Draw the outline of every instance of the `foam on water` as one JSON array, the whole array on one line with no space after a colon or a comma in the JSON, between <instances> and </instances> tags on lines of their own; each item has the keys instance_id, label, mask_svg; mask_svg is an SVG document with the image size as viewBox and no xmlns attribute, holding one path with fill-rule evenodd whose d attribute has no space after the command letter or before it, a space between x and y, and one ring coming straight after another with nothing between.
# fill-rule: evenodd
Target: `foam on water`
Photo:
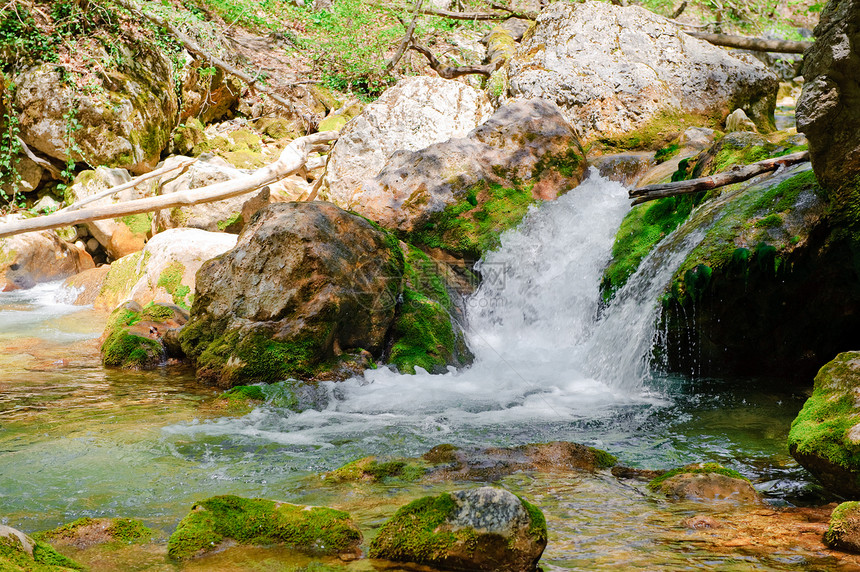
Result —
<instances>
[{"instance_id":1,"label":"foam on water","mask_svg":"<svg viewBox=\"0 0 860 572\"><path fill-rule=\"evenodd\" d=\"M81 290L63 286L63 280L39 284L30 289L7 292L0 292L0 335L13 334L17 337L32 336L50 341L65 342L89 338L93 335L70 331L57 323L57 319L88 309L84 306L74 306L73 302Z\"/></svg>"},{"instance_id":2,"label":"foam on water","mask_svg":"<svg viewBox=\"0 0 860 572\"><path fill-rule=\"evenodd\" d=\"M480 441L485 430L533 431L540 424L552 439L552 426L575 419L609 416L620 406L655 404L659 399L642 392L642 383L647 373L647 357L654 337L656 298L676 268L701 237L688 237L672 255L657 254L643 262L640 270L601 317L599 283L621 220L629 209L627 189L592 172L584 183L557 200L531 209L519 227L502 235L500 249L487 255L479 266L484 278L481 288L467 302L468 340L477 358L471 367L433 376L421 370L415 375L402 375L383 367L344 382L324 384L327 395L316 408L297 414L265 406L242 418L165 428L166 435L240 437L265 440L285 445L325 447L351 439L361 441L363 451L396 435L406 440L432 436L435 440L457 438L461 441Z\"/></svg>"}]
</instances>

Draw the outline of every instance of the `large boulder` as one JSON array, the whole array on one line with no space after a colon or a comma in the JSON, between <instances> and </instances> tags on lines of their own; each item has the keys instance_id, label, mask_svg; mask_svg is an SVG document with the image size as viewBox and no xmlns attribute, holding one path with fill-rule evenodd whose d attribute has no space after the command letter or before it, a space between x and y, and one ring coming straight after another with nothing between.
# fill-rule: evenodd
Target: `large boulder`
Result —
<instances>
[{"instance_id":1,"label":"large boulder","mask_svg":"<svg viewBox=\"0 0 860 572\"><path fill-rule=\"evenodd\" d=\"M391 519L384 524L370 546L369 557L396 561L426 564L442 570L460 570L506 572L529 572L537 569L537 564L547 544L547 532L545 518L540 510L506 490L492 487L480 488L421 498L399 509Z\"/></svg>"},{"instance_id":2,"label":"large boulder","mask_svg":"<svg viewBox=\"0 0 860 572\"><path fill-rule=\"evenodd\" d=\"M529 100L503 106L489 119L466 136L435 144L418 151L402 151L393 155L384 169L374 178L365 182L353 196L350 207L386 227L407 234L410 241L432 248L442 248L457 255L479 258L482 252L496 246L501 232L518 224L530 205L540 200L551 200L579 184L586 168L584 153L574 132L554 104L541 100Z\"/></svg>"},{"instance_id":3,"label":"large boulder","mask_svg":"<svg viewBox=\"0 0 860 572\"><path fill-rule=\"evenodd\" d=\"M324 202L275 203L260 211L242 233L234 249L203 265L198 273L196 295L189 322L179 335L183 350L196 363L199 380L223 387L259 382L274 382L290 377L301 380L344 379L372 365L371 359L388 359L404 373L414 373L418 367L434 373L447 371L447 366L467 364L471 359L462 331L452 316L457 314L445 275L453 271L440 268L425 255L409 247L366 219Z\"/></svg>"},{"instance_id":4,"label":"large boulder","mask_svg":"<svg viewBox=\"0 0 860 572\"><path fill-rule=\"evenodd\" d=\"M747 478L736 471L724 467L716 463L697 463L668 471L647 483L650 490L663 494L670 498L678 500L724 501L750 503L759 501L760 497Z\"/></svg>"},{"instance_id":5,"label":"large boulder","mask_svg":"<svg viewBox=\"0 0 860 572\"><path fill-rule=\"evenodd\" d=\"M815 380L813 393L792 424L788 439L789 451L794 458L818 479L828 489L850 498L857 498L860 493L860 406L857 399L860 394L860 352L844 352L821 368Z\"/></svg>"},{"instance_id":6,"label":"large boulder","mask_svg":"<svg viewBox=\"0 0 860 572\"><path fill-rule=\"evenodd\" d=\"M346 212L329 203L283 203L267 206L243 232L233 250L205 264L198 273L192 317L180 335L184 352L196 362L199 379L225 388L247 381L276 381L290 377L308 378L319 374L343 354L361 354L363 349L379 356L394 315L394 309L403 273L403 257L397 241L361 217Z\"/></svg>"},{"instance_id":7,"label":"large boulder","mask_svg":"<svg viewBox=\"0 0 860 572\"><path fill-rule=\"evenodd\" d=\"M179 524L168 540L168 555L175 560L185 560L227 547L231 541L249 545L284 545L295 550L314 555L336 555L344 559L354 559L360 555L361 532L352 521L348 513L325 507L297 505L257 498L251 499L234 496L216 496L195 504L190 512Z\"/></svg>"},{"instance_id":8,"label":"large boulder","mask_svg":"<svg viewBox=\"0 0 860 572\"><path fill-rule=\"evenodd\" d=\"M196 274L204 262L221 254L235 246L237 239L236 235L209 232L197 229L171 229L156 235L149 241L143 251L124 257L112 263L102 283L94 303L97 308L110 309L127 300L132 300L143 306L151 302L172 303L184 308L190 308L196 283Z\"/></svg>"},{"instance_id":9,"label":"large boulder","mask_svg":"<svg viewBox=\"0 0 860 572\"><path fill-rule=\"evenodd\" d=\"M797 103L796 115L798 129L809 137L812 162L817 176L824 187L835 193L838 202L847 206L860 200L860 180L860 107L856 103L860 96L860 0L831 0L822 11L819 22L814 31L817 40L804 56L803 74L805 81L802 93Z\"/></svg>"},{"instance_id":10,"label":"large boulder","mask_svg":"<svg viewBox=\"0 0 860 572\"><path fill-rule=\"evenodd\" d=\"M152 213L141 213L118 218L85 222L87 230L107 252L111 259L118 259L138 251L142 250L152 229ZM84 171L77 176L73 184L66 189L65 194L66 203L71 204L95 195L108 189L128 183L132 178L127 170L98 167L97 169ZM107 206L115 203L142 198L147 195L146 189L142 184L120 192L110 197L102 198L86 205L92 207Z\"/></svg>"},{"instance_id":11,"label":"large boulder","mask_svg":"<svg viewBox=\"0 0 860 572\"><path fill-rule=\"evenodd\" d=\"M379 99L366 107L361 114L345 126L331 153L320 197L346 209L357 207L354 195L366 180L373 178L386 164L395 151L415 151L436 143L463 136L485 120L492 112L492 107L483 93L462 83L444 79L421 76L403 79L394 87L385 91Z\"/></svg>"},{"instance_id":12,"label":"large boulder","mask_svg":"<svg viewBox=\"0 0 860 572\"><path fill-rule=\"evenodd\" d=\"M860 504L856 501L848 501L840 504L832 513L827 530L824 536L824 542L831 548L860 554Z\"/></svg>"},{"instance_id":13,"label":"large boulder","mask_svg":"<svg viewBox=\"0 0 860 572\"><path fill-rule=\"evenodd\" d=\"M43 231L26 233L0 239L0 291L7 291L30 288L39 283L62 279L94 267L93 260L85 250L60 238L55 231Z\"/></svg>"},{"instance_id":14,"label":"large boulder","mask_svg":"<svg viewBox=\"0 0 860 572\"><path fill-rule=\"evenodd\" d=\"M122 62L118 67L102 73L103 83L98 89L84 90L64 82L59 68L52 64L42 64L22 71L13 77L16 87L13 105L19 112L20 135L28 146L50 157L64 161L86 162L91 165L124 168L136 173L146 172L156 165L177 121L178 99L174 88L172 63L162 52L142 44L128 44L118 40L111 47L111 56L104 52L104 61Z\"/></svg>"},{"instance_id":15,"label":"large boulder","mask_svg":"<svg viewBox=\"0 0 860 572\"><path fill-rule=\"evenodd\" d=\"M678 24L638 6L620 7L610 3L591 0L583 3L558 2L545 9L537 19L533 33L527 35L508 65L509 97L517 99L539 97L556 102L584 140L602 139L621 142L626 146L649 145L667 133L683 131L682 123L698 118L714 126L721 124L733 109L743 108L761 130L773 130L773 115L779 79L756 59L732 55L727 51L685 34Z\"/></svg>"}]
</instances>

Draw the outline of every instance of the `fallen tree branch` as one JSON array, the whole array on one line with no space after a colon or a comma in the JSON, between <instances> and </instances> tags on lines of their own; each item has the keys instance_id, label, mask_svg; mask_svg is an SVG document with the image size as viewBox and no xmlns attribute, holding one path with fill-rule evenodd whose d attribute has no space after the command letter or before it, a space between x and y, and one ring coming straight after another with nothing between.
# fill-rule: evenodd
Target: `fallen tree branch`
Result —
<instances>
[{"instance_id":1,"label":"fallen tree branch","mask_svg":"<svg viewBox=\"0 0 860 572\"><path fill-rule=\"evenodd\" d=\"M145 181L176 170L182 169L183 171L198 160L192 159L190 160L181 162L169 167L163 167L140 176L118 186L110 188L106 190L85 198L70 205L57 212L66 212L78 210L91 203L103 198L111 196L128 189L132 188Z\"/></svg>"},{"instance_id":2,"label":"fallen tree branch","mask_svg":"<svg viewBox=\"0 0 860 572\"><path fill-rule=\"evenodd\" d=\"M809 161L809 151L799 152L746 165L739 165L727 171L710 176L696 179L650 185L629 191L629 197L634 199L633 206L657 199L715 189L727 185L745 181L757 175L802 162Z\"/></svg>"},{"instance_id":3,"label":"fallen tree branch","mask_svg":"<svg viewBox=\"0 0 860 572\"><path fill-rule=\"evenodd\" d=\"M143 12L133 0L111 0L135 14L139 14L154 24L165 29L176 39L180 42L187 51L198 56L224 72L239 78L246 83L253 90L265 93L275 101L290 110L295 110L292 103L272 90L260 84L256 78L232 66L226 62L206 51L190 38L183 33L170 22L154 14Z\"/></svg>"},{"instance_id":4,"label":"fallen tree branch","mask_svg":"<svg viewBox=\"0 0 860 572\"><path fill-rule=\"evenodd\" d=\"M49 171L54 179L62 179L62 172L47 160L37 156L32 152L24 141L20 137L16 136L17 141L28 158L41 167Z\"/></svg>"},{"instance_id":5,"label":"fallen tree branch","mask_svg":"<svg viewBox=\"0 0 860 572\"><path fill-rule=\"evenodd\" d=\"M813 42L774 40L722 34L699 32L685 32L690 36L707 41L712 44L722 46L756 51L784 53L802 53L812 46Z\"/></svg>"},{"instance_id":6,"label":"fallen tree branch","mask_svg":"<svg viewBox=\"0 0 860 572\"><path fill-rule=\"evenodd\" d=\"M490 20L505 20L521 16L513 12L501 13L467 12L456 12L424 8L420 10L420 14L436 16L459 20L483 21Z\"/></svg>"},{"instance_id":7,"label":"fallen tree branch","mask_svg":"<svg viewBox=\"0 0 860 572\"><path fill-rule=\"evenodd\" d=\"M417 20L423 1L424 0L416 0L413 10L411 21L408 26L405 34L397 50L390 60L387 63L385 69L386 73L391 71L395 67L402 57L410 43L411 43Z\"/></svg>"},{"instance_id":8,"label":"fallen tree branch","mask_svg":"<svg viewBox=\"0 0 860 572\"><path fill-rule=\"evenodd\" d=\"M426 47L413 42L408 48L422 54L426 57L431 68L441 77L445 79L452 79L463 76L473 74L479 74L488 77L502 65L504 61L476 66L459 66L455 67L443 65Z\"/></svg>"},{"instance_id":9,"label":"fallen tree branch","mask_svg":"<svg viewBox=\"0 0 860 572\"><path fill-rule=\"evenodd\" d=\"M338 133L334 131L328 131L298 138L288 145L281 153L277 160L247 176L194 189L168 194L78 210L0 224L0 238L28 232L54 229L96 220L121 217L171 208L213 202L252 192L295 173L304 167L314 168L325 161L322 157L309 163L309 153L326 151L329 147L329 143L337 139Z\"/></svg>"}]
</instances>

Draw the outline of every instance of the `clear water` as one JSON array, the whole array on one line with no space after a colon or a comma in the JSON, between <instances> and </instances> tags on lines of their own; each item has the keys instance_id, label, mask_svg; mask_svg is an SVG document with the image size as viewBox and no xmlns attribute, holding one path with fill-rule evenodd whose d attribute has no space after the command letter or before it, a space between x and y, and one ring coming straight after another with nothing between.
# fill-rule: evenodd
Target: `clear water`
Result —
<instances>
[{"instance_id":1,"label":"clear water","mask_svg":"<svg viewBox=\"0 0 860 572\"><path fill-rule=\"evenodd\" d=\"M663 469L692 461L714 460L744 472L775 503L797 502L815 494L784 448L788 427L805 399L776 380L692 380L649 375L648 353L655 336L655 298L682 259L701 239L696 233L681 237L646 261L609 308L601 308L597 286L621 218L629 208L625 188L594 176L564 197L531 212L519 229L503 236L502 247L483 261L484 285L467 303L470 343L477 357L474 366L442 375L401 376L383 367L346 382L321 385L316 406L300 414L265 405L244 416L227 416L215 405L216 392L196 385L190 372L179 368L137 373L106 370L99 365L97 339L105 317L70 305L57 284L0 296L0 517L4 523L31 532L85 516L128 516L169 532L196 500L223 493L333 506L352 512L368 537L402 503L437 489L417 485L350 488L327 486L315 475L366 455L416 456L439 444L505 446L565 439L599 447L616 454L624 465ZM679 550L680 520L691 508L653 500L641 486L608 477L517 475L500 483L541 505L550 523L550 544L542 560L548 569L734 569L736 557L693 543ZM185 567L215 570L257 569L272 558L276 570L297 556L242 548ZM774 561L774 549L767 554L742 558L738 569L794 569L818 560L814 554L789 550ZM124 552L94 569L172 569L158 549L130 556ZM350 570L370 569L365 561L349 565Z\"/></svg>"}]
</instances>

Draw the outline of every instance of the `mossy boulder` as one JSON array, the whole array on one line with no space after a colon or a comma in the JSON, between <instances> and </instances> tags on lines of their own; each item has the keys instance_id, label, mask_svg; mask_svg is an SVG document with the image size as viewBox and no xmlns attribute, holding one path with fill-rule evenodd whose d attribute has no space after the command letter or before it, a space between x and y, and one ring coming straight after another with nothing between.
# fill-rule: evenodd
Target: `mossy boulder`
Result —
<instances>
[{"instance_id":1,"label":"mossy boulder","mask_svg":"<svg viewBox=\"0 0 860 572\"><path fill-rule=\"evenodd\" d=\"M94 262L87 252L75 245L61 239L55 230L27 233L0 239L0 291L8 291L31 288L37 284L65 278L94 267Z\"/></svg>"},{"instance_id":2,"label":"mossy boulder","mask_svg":"<svg viewBox=\"0 0 860 572\"><path fill-rule=\"evenodd\" d=\"M354 375L356 370L343 363L352 357L367 366L370 356L378 357L384 348L385 338L393 320L405 265L398 241L364 219L326 203L275 203L263 209L243 231L234 250L204 264L198 273L196 295L191 312L192 318L179 335L183 349L196 363L198 379L222 387L259 382L273 382L291 377L303 380Z\"/></svg>"},{"instance_id":3,"label":"mossy boulder","mask_svg":"<svg viewBox=\"0 0 860 572\"><path fill-rule=\"evenodd\" d=\"M842 502L832 513L827 530L824 535L824 543L831 548L854 553L860 553L860 502L854 501Z\"/></svg>"},{"instance_id":4,"label":"mossy boulder","mask_svg":"<svg viewBox=\"0 0 860 572\"><path fill-rule=\"evenodd\" d=\"M828 489L850 498L860 496L860 407L857 403L857 396L860 391L860 352L844 352L822 367L815 379L813 392L792 424L788 439L789 453Z\"/></svg>"},{"instance_id":5,"label":"mossy boulder","mask_svg":"<svg viewBox=\"0 0 860 572\"><path fill-rule=\"evenodd\" d=\"M860 346L860 279L852 237L836 224L827 197L807 164L802 164L752 183L724 189L720 195L709 200L678 228L677 233L657 248L670 252L685 240L700 241L685 258L674 275L662 299L661 331L665 332L665 341L656 351L671 371L694 371L701 375L782 375L799 380L814 375L820 364L839 352Z\"/></svg>"},{"instance_id":6,"label":"mossy boulder","mask_svg":"<svg viewBox=\"0 0 860 572\"><path fill-rule=\"evenodd\" d=\"M101 348L102 361L105 366L118 367L125 369L152 369L164 362L167 355L162 338L168 331L182 326L187 319L187 313L180 307L173 305L151 303L144 307L130 300L115 310L108 319Z\"/></svg>"},{"instance_id":7,"label":"mossy boulder","mask_svg":"<svg viewBox=\"0 0 860 572\"><path fill-rule=\"evenodd\" d=\"M219 397L219 401L225 404L232 413L241 413L248 412L255 407L263 405L273 408L287 409L296 412L300 412L310 409L322 410L328 403L329 397L327 391L316 384L308 384L299 382L295 380L287 380L276 383L236 386L225 392Z\"/></svg>"},{"instance_id":8,"label":"mossy boulder","mask_svg":"<svg viewBox=\"0 0 860 572\"><path fill-rule=\"evenodd\" d=\"M675 499L728 501L741 502L755 502L759 500L759 495L751 485L748 479L736 471L724 467L716 463L708 462L689 465L668 471L650 481L647 485L649 489Z\"/></svg>"},{"instance_id":9,"label":"mossy boulder","mask_svg":"<svg viewBox=\"0 0 860 572\"><path fill-rule=\"evenodd\" d=\"M106 82L85 90L64 77L64 71L53 64L43 64L20 72L12 78L16 86L14 108L19 111L20 136L31 148L60 161L86 162L91 165L126 169L139 174L153 169L160 159L161 153L167 146L178 116L178 98L173 82L173 67L168 57L145 42L130 42L121 36L111 44L111 54L104 48L100 48L101 54L93 54L94 61L113 62L101 70Z\"/></svg>"},{"instance_id":10,"label":"mossy boulder","mask_svg":"<svg viewBox=\"0 0 860 572\"><path fill-rule=\"evenodd\" d=\"M403 373L415 373L415 368L419 367L430 373L444 373L449 366L462 366L472 362L473 356L466 345L464 332L455 316L459 313L449 291L456 288L445 278L451 271L445 264L432 259L416 248L401 242L400 244L405 260L403 285L391 335L393 341L383 361L393 364Z\"/></svg>"},{"instance_id":11,"label":"mossy boulder","mask_svg":"<svg viewBox=\"0 0 860 572\"><path fill-rule=\"evenodd\" d=\"M605 298L609 299L627 280L635 272L642 260L660 241L686 221L693 209L704 201L719 196L724 191L704 192L665 198L634 207L625 217L617 234L612 253L612 259L604 274L601 286ZM785 131L767 137L753 133L731 133L721 137L707 149L695 156L681 160L671 179L677 181L707 176L727 170L736 165L745 165L799 150L805 147L799 140L796 133Z\"/></svg>"},{"instance_id":12,"label":"mossy boulder","mask_svg":"<svg viewBox=\"0 0 860 572\"><path fill-rule=\"evenodd\" d=\"M391 519L384 524L370 546L369 557L389 560L425 564L444 570L464 570L506 572L527 572L535 570L547 542L547 532L545 519L541 510L503 489L488 487L474 489L421 498L399 509Z\"/></svg>"},{"instance_id":13,"label":"mossy boulder","mask_svg":"<svg viewBox=\"0 0 860 572\"><path fill-rule=\"evenodd\" d=\"M79 550L93 546L106 544L117 547L132 544L142 544L147 542L155 535L154 531L146 526L139 520L124 518L97 518L83 517L72 522L51 530L40 532L33 536L39 540L49 542L56 547L73 547Z\"/></svg>"},{"instance_id":14,"label":"mossy boulder","mask_svg":"<svg viewBox=\"0 0 860 572\"><path fill-rule=\"evenodd\" d=\"M351 195L350 205L359 213L398 233L406 241L425 248L441 249L457 256L477 260L484 252L499 246L499 235L520 222L530 206L542 200L552 200L578 185L585 173L586 161L574 131L564 119L555 105L540 99L506 105L498 110L493 116L464 137L432 145L418 151L396 153L376 177L366 182Z\"/></svg>"},{"instance_id":15,"label":"mossy boulder","mask_svg":"<svg viewBox=\"0 0 860 572\"><path fill-rule=\"evenodd\" d=\"M208 139L205 132L203 124L196 118L191 118L184 123L177 126L172 134L170 150L172 154L184 156L196 157L209 150Z\"/></svg>"},{"instance_id":16,"label":"mossy boulder","mask_svg":"<svg viewBox=\"0 0 860 572\"><path fill-rule=\"evenodd\" d=\"M285 545L298 551L316 555L336 555L354 558L360 554L359 546L363 537L348 513L325 507L301 506L263 499L250 499L233 496L217 496L195 504L188 515L184 517L168 540L168 555L173 559L184 560L216 550L224 542L229 540L248 545Z\"/></svg>"},{"instance_id":17,"label":"mossy boulder","mask_svg":"<svg viewBox=\"0 0 860 572\"><path fill-rule=\"evenodd\" d=\"M81 565L57 552L49 545L34 539L8 526L0 525L0 570L7 572L59 572L84 569Z\"/></svg>"}]
</instances>

